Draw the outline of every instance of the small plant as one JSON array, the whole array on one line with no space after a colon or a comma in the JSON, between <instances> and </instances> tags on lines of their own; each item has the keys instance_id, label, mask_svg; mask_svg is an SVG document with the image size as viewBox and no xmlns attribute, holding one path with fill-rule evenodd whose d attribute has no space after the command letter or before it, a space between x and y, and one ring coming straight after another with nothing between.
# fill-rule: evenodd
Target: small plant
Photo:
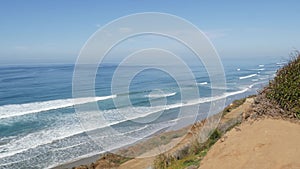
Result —
<instances>
[{"instance_id":1,"label":"small plant","mask_svg":"<svg viewBox=\"0 0 300 169\"><path fill-rule=\"evenodd\" d=\"M185 168L192 165L199 166L200 161L206 154L209 148L220 138L221 138L222 133L217 129L216 129L212 131L212 133L209 138L205 143L199 143L199 142L195 137L192 142L192 144L182 149L178 154L180 154L180 158L176 157L169 157L164 154L159 154L154 161L154 169L178 169Z\"/></svg>"},{"instance_id":2,"label":"small plant","mask_svg":"<svg viewBox=\"0 0 300 169\"><path fill-rule=\"evenodd\" d=\"M167 169L167 164L168 166L167 161L168 159L166 155L165 154L161 154L157 156L154 161L154 169Z\"/></svg>"},{"instance_id":3,"label":"small plant","mask_svg":"<svg viewBox=\"0 0 300 169\"><path fill-rule=\"evenodd\" d=\"M246 100L246 98L241 98L243 99L239 99L232 102L231 104L224 108L223 112L222 116L223 114L223 116L231 111L236 108L243 104Z\"/></svg>"}]
</instances>

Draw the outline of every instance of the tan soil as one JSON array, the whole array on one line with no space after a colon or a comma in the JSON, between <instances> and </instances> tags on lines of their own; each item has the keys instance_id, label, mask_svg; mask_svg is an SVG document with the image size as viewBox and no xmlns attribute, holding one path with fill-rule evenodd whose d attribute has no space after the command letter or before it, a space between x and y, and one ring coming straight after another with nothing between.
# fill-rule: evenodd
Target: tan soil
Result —
<instances>
[{"instance_id":1,"label":"tan soil","mask_svg":"<svg viewBox=\"0 0 300 169\"><path fill-rule=\"evenodd\" d=\"M154 158L155 157L149 157L147 158L136 158L132 160L126 162L117 168L120 169L144 169L151 168Z\"/></svg>"},{"instance_id":2,"label":"tan soil","mask_svg":"<svg viewBox=\"0 0 300 169\"><path fill-rule=\"evenodd\" d=\"M211 148L206 156L201 162L199 169L276 169L300 169L300 125L285 120L265 119L261 119L253 123L247 122L242 123L239 127L228 132Z\"/></svg>"}]
</instances>

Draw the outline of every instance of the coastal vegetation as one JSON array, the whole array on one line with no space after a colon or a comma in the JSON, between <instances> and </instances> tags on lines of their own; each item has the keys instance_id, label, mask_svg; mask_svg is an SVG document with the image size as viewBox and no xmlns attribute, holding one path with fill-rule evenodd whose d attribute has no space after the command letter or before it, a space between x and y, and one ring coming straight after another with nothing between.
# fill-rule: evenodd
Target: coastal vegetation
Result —
<instances>
[{"instance_id":1,"label":"coastal vegetation","mask_svg":"<svg viewBox=\"0 0 300 169\"><path fill-rule=\"evenodd\" d=\"M291 61L285 66L283 68L279 69L274 80L270 81L269 85L264 92L266 93L266 97L271 100L273 101L280 106L280 108L284 109L286 113L287 113L292 116L300 119L300 55L298 52L297 55L292 57Z\"/></svg>"},{"instance_id":2,"label":"coastal vegetation","mask_svg":"<svg viewBox=\"0 0 300 169\"><path fill-rule=\"evenodd\" d=\"M199 164L201 160L206 154L209 149L217 140L221 138L222 134L218 129L215 129L210 136L208 140L204 143L199 143L197 139L193 140L191 145L181 150L180 154L184 157L182 159L173 157L172 156L168 157L167 155L163 154L161 154L155 159L154 164L154 168L157 169L181 169L185 168L189 166L199 166Z\"/></svg>"},{"instance_id":3,"label":"coastal vegetation","mask_svg":"<svg viewBox=\"0 0 300 169\"><path fill-rule=\"evenodd\" d=\"M262 90L259 93L256 99L255 109L254 109L257 115L278 116L285 118L294 119L300 119L300 56L299 52L295 52L292 56L289 62L283 67L278 70L274 79L270 81L268 86L267 86Z\"/></svg>"}]
</instances>

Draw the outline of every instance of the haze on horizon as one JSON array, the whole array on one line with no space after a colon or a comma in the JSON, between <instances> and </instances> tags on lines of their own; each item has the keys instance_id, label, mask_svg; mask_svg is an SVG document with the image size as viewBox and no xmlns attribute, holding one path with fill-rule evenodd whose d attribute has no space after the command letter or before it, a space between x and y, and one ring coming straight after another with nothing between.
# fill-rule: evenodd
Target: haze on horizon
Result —
<instances>
[{"instance_id":1,"label":"haze on horizon","mask_svg":"<svg viewBox=\"0 0 300 169\"><path fill-rule=\"evenodd\" d=\"M2 0L0 7L1 28L0 31L0 65L13 64L57 63L75 63L77 57L80 50L89 37L102 26L120 17L131 14L145 12L156 12L169 13L185 19L189 21L205 32L216 48L222 58L244 59L249 60L262 57L265 59L271 59L275 57L287 57L291 51L296 50L300 46L299 29L300 24L298 21L300 17L300 2L295 0L276 2L270 0L262 2L257 0L249 2L229 1L189 1L190 3L179 1L128 1L111 1L107 2L93 1L63 1L57 0L49 1L27 0L29 1L13 0ZM131 28L126 28L128 32Z\"/></svg>"}]
</instances>

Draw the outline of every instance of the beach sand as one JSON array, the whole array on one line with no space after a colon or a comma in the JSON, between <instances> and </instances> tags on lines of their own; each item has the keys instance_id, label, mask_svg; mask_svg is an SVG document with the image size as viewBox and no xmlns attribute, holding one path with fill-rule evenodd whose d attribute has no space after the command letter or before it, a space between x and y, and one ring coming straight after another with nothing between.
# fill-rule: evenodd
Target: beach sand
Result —
<instances>
[{"instance_id":1,"label":"beach sand","mask_svg":"<svg viewBox=\"0 0 300 169\"><path fill-rule=\"evenodd\" d=\"M199 169L251 169L300 169L300 125L284 120L266 118L268 119L261 119L252 123L248 122L242 123L237 129L233 129L225 134L223 137L225 139L220 139L209 151L205 157L201 162Z\"/></svg>"}]
</instances>

